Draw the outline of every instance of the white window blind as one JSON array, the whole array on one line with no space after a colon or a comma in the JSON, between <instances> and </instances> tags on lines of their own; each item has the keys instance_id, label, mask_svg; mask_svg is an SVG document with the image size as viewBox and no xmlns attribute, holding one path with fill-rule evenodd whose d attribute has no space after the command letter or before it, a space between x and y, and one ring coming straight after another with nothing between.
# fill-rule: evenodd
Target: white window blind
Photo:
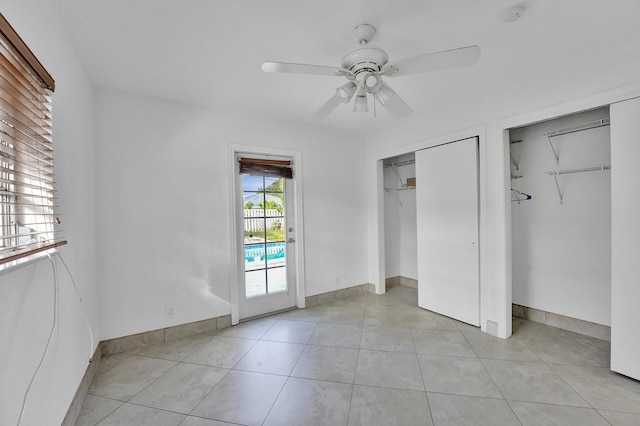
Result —
<instances>
[{"instance_id":1,"label":"white window blind","mask_svg":"<svg viewBox=\"0 0 640 426\"><path fill-rule=\"evenodd\" d=\"M4 17L0 13L0 265L35 253L54 248L66 243L60 235L59 220L55 213L56 201L54 185L52 133L51 96L55 83L51 77Z\"/></svg>"}]
</instances>

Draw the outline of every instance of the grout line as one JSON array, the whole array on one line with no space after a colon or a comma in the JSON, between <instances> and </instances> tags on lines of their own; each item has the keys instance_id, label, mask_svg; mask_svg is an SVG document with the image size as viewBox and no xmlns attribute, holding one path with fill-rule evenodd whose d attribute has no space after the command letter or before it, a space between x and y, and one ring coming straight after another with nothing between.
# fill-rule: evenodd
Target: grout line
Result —
<instances>
[{"instance_id":1,"label":"grout line","mask_svg":"<svg viewBox=\"0 0 640 426\"><path fill-rule=\"evenodd\" d=\"M208 392L199 400L197 402L194 406L189 412L190 413L186 416L191 416L191 413L208 397L216 388L229 374L229 373L233 370L229 368L227 371L214 386L213 386L209 392ZM199 416L195 416L199 418L201 418Z\"/></svg>"},{"instance_id":2,"label":"grout line","mask_svg":"<svg viewBox=\"0 0 640 426\"><path fill-rule=\"evenodd\" d=\"M456 330L435 329L415 327L410 324L406 297L401 292L400 296L388 298L389 303L384 305L377 304L373 298L365 297L363 305L342 307L340 304L345 298L326 304L320 318L316 321L307 321L294 319L288 320L281 315L273 319L272 323L256 338L229 336L220 336L235 339L249 340L254 342L251 346L230 368L193 363L183 361L196 352L201 349L210 342L224 330L219 330L216 334L200 333L210 338L198 344L184 357L178 361L146 355L140 355L136 353L124 353L126 357L143 357L173 362L174 365L126 401L115 400L86 392L90 395L119 402L119 406L99 421L104 420L125 404L148 406L129 402L135 397L172 371L181 365L190 364L227 370L218 382L200 399L195 404L187 416L191 416L192 412L227 378L231 371L245 371L234 369L259 342L269 342L304 345L288 374L284 375L252 371L250 373L274 376L285 377L284 383L275 398L262 422L264 424L283 394L284 389L291 380L303 380L311 382L319 382L332 383L351 386L351 393L346 420L348 424L352 412L352 405L356 386L392 390L399 390L405 392L422 392L425 396L432 423L435 424L429 394L440 394L461 397L479 398L505 401L515 418L522 422L515 412L510 402L496 383L493 377L486 368L485 361L495 361L503 363L528 364L543 364L564 382L586 405L585 407L575 407L571 405L536 402L527 400L520 401L525 403L562 407L583 408L596 411L604 420L604 416L586 400L583 396L558 374L553 367L566 365L570 366L605 369L604 367L570 363L566 364L544 361L539 354L528 345L532 342L528 339L513 341L519 346L529 351L537 357L537 361L529 360L507 359L491 357L481 358L477 350L471 343L470 337L476 336L466 334L456 321L456 327L473 353L473 357L479 361L485 373L498 391L501 397L493 397L464 395L457 393L435 392L428 392L420 361L420 355L431 355L429 354L418 353L416 345L417 338L414 334L414 330L419 330L451 332ZM393 387L356 383L358 368L361 364L361 357L364 351L398 354L413 354L416 359L424 390L407 389L399 387ZM352 382L342 382L325 379L318 379L294 376L293 374L309 346L316 347L354 349L358 350ZM408 329L413 347L413 352L390 350L366 349L362 347L364 336L365 327L390 329L388 328ZM339 346L332 343L327 345L314 343L309 343L319 328L321 323L323 326L342 325L357 326L360 332L360 337L358 347ZM265 337L269 331L273 329L276 323L284 324L289 323L295 328L294 323L305 324L314 324L313 327L307 326L311 331L308 338L305 342L285 342L266 340ZM404 316L406 325L400 327L381 325L364 326L367 311L381 310L400 311ZM364 320L360 323L322 321L328 308L336 305L349 311L363 309ZM601 350L599 346L591 344L589 340L583 341L574 336L575 332L569 331L557 337L572 343L576 342L587 348L597 351ZM469 356L433 354L435 356L440 356L450 358L473 358ZM544 328L542 336L547 336L546 332L547 328L556 329L552 325L537 323ZM534 333L528 336L535 338L538 331L534 329L528 330ZM120 363L116 363L101 373L104 374ZM174 411L153 407L148 407L173 413ZM535 323L534 321L523 319L523 321ZM512 399L513 402L521 402L516 399ZM514 335L520 334L516 329ZM556 335L551 333L551 337ZM389 368L394 368L393 364ZM616 412L620 410L610 410ZM526 333L522 336L527 337Z\"/></svg>"}]
</instances>

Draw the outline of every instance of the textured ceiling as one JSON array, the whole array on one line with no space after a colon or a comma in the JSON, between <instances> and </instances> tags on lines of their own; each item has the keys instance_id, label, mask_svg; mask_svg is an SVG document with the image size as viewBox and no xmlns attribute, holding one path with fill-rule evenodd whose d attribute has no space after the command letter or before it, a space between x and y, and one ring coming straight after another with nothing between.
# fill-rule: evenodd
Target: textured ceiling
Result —
<instances>
[{"instance_id":1,"label":"textured ceiling","mask_svg":"<svg viewBox=\"0 0 640 426\"><path fill-rule=\"evenodd\" d=\"M636 0L534 1L517 2L504 0L327 0L321 1L268 0L56 0L63 20L94 83L99 86L225 109L234 113L257 114L285 121L312 123L311 117L345 80L340 77L263 73L259 66L267 60L339 66L343 55L355 46L351 30L360 23L370 23L379 30L371 43L385 48L391 60L469 45L479 45L483 55L475 67L386 79L414 110L413 117L427 114L435 108L463 103L472 98L490 98L517 91L520 96L535 97L542 85L548 88L549 82L584 85L600 74L614 72L622 85L638 79L631 66L628 76L622 67L638 57L640 3ZM351 113L351 105L341 105L321 125L338 130L363 134L398 122L382 109L374 119L370 101L370 114ZM515 22L505 23L501 16L506 9L517 4L525 6L524 15Z\"/></svg>"}]
</instances>

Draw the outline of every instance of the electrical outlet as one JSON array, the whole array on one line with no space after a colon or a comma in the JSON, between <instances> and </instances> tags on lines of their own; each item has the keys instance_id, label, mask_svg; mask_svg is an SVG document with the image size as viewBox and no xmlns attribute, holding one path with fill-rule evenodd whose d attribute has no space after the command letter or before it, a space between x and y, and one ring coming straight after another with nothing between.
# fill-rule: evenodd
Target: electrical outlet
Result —
<instances>
[{"instance_id":1,"label":"electrical outlet","mask_svg":"<svg viewBox=\"0 0 640 426\"><path fill-rule=\"evenodd\" d=\"M174 308L172 307L166 307L166 317L170 317L174 315Z\"/></svg>"}]
</instances>

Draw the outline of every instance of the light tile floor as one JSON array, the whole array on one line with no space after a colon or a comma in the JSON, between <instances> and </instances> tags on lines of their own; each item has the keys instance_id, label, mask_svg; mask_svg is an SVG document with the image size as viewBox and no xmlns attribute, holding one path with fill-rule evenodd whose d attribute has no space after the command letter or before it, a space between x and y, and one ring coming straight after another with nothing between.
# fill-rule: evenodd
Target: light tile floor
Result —
<instances>
[{"instance_id":1,"label":"light tile floor","mask_svg":"<svg viewBox=\"0 0 640 426\"><path fill-rule=\"evenodd\" d=\"M506 340L494 338L475 328L417 307L417 290L395 285L383 296L367 294L245 323L221 331L215 335L198 335L146 348L135 353L121 353L103 357L76 425L162 425L207 426L236 424L249 425L586 425L640 425L640 383L609 371L609 343L534 322L515 319L513 336Z\"/></svg>"}]
</instances>

